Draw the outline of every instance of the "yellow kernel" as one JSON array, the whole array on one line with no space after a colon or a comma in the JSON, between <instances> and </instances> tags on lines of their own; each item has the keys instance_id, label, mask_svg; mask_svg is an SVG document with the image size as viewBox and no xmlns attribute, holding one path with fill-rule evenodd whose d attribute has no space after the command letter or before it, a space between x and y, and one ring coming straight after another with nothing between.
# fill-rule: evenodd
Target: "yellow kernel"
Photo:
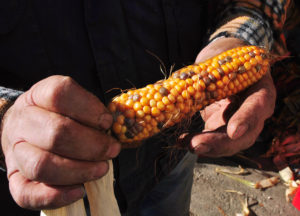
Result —
<instances>
[{"instance_id":1,"label":"yellow kernel","mask_svg":"<svg viewBox=\"0 0 300 216\"><path fill-rule=\"evenodd\" d=\"M124 124L125 117L123 116L125 115L120 115L116 118L116 122L117 122L122 125Z\"/></svg>"},{"instance_id":2,"label":"yellow kernel","mask_svg":"<svg viewBox=\"0 0 300 216\"><path fill-rule=\"evenodd\" d=\"M234 79L233 82L234 85L237 86L240 84L238 80L239 79Z\"/></svg>"},{"instance_id":3,"label":"yellow kernel","mask_svg":"<svg viewBox=\"0 0 300 216\"><path fill-rule=\"evenodd\" d=\"M128 107L132 108L134 104L133 100L132 99L128 99L125 103L127 107Z\"/></svg>"},{"instance_id":4,"label":"yellow kernel","mask_svg":"<svg viewBox=\"0 0 300 216\"><path fill-rule=\"evenodd\" d=\"M185 99L189 98L190 96L189 92L187 90L183 90L185 91L182 91L182 97Z\"/></svg>"},{"instance_id":5,"label":"yellow kernel","mask_svg":"<svg viewBox=\"0 0 300 216\"><path fill-rule=\"evenodd\" d=\"M206 87L206 86L203 80L199 80L198 82L200 87L201 85L201 87L203 91Z\"/></svg>"},{"instance_id":6,"label":"yellow kernel","mask_svg":"<svg viewBox=\"0 0 300 216\"><path fill-rule=\"evenodd\" d=\"M152 118L151 115L146 115L144 118L144 119L146 122L150 122Z\"/></svg>"},{"instance_id":7,"label":"yellow kernel","mask_svg":"<svg viewBox=\"0 0 300 216\"><path fill-rule=\"evenodd\" d=\"M162 102L166 105L170 104L170 101L167 96L165 96L162 98Z\"/></svg>"},{"instance_id":8,"label":"yellow kernel","mask_svg":"<svg viewBox=\"0 0 300 216\"><path fill-rule=\"evenodd\" d=\"M228 84L228 88L231 90L233 90L235 86L234 86L233 82L231 82Z\"/></svg>"},{"instance_id":9,"label":"yellow kernel","mask_svg":"<svg viewBox=\"0 0 300 216\"><path fill-rule=\"evenodd\" d=\"M187 85L191 85L195 82L190 78L187 78L189 79L186 79L186 83Z\"/></svg>"},{"instance_id":10,"label":"yellow kernel","mask_svg":"<svg viewBox=\"0 0 300 216\"><path fill-rule=\"evenodd\" d=\"M255 58L251 58L250 61L251 65L255 65L254 66L257 64L257 60Z\"/></svg>"},{"instance_id":11,"label":"yellow kernel","mask_svg":"<svg viewBox=\"0 0 300 216\"><path fill-rule=\"evenodd\" d=\"M182 90L182 89L179 85L175 85L174 88L179 92L183 91Z\"/></svg>"},{"instance_id":12,"label":"yellow kernel","mask_svg":"<svg viewBox=\"0 0 300 216\"><path fill-rule=\"evenodd\" d=\"M218 81L221 77L220 74L217 70L213 70L212 73L212 74Z\"/></svg>"},{"instance_id":13,"label":"yellow kernel","mask_svg":"<svg viewBox=\"0 0 300 216\"><path fill-rule=\"evenodd\" d=\"M123 125L121 129L121 133L124 133L122 134L126 133L127 129L127 127Z\"/></svg>"},{"instance_id":14,"label":"yellow kernel","mask_svg":"<svg viewBox=\"0 0 300 216\"><path fill-rule=\"evenodd\" d=\"M154 99L157 101L161 101L162 97L162 95L158 92L154 94Z\"/></svg>"},{"instance_id":15,"label":"yellow kernel","mask_svg":"<svg viewBox=\"0 0 300 216\"><path fill-rule=\"evenodd\" d=\"M151 111L152 116L156 116L155 117L159 115L160 115L160 111L157 107L153 107L152 106Z\"/></svg>"},{"instance_id":16,"label":"yellow kernel","mask_svg":"<svg viewBox=\"0 0 300 216\"><path fill-rule=\"evenodd\" d=\"M157 108L162 111L165 109L165 106L163 102L162 101L158 101L157 104Z\"/></svg>"},{"instance_id":17,"label":"yellow kernel","mask_svg":"<svg viewBox=\"0 0 300 216\"><path fill-rule=\"evenodd\" d=\"M211 83L207 88L208 91L212 91L216 90L216 85L213 83Z\"/></svg>"},{"instance_id":18,"label":"yellow kernel","mask_svg":"<svg viewBox=\"0 0 300 216\"><path fill-rule=\"evenodd\" d=\"M135 115L135 111L131 109L127 109L124 114L125 116L129 118L133 118Z\"/></svg>"},{"instance_id":19,"label":"yellow kernel","mask_svg":"<svg viewBox=\"0 0 300 216\"><path fill-rule=\"evenodd\" d=\"M245 62L244 65L245 69L248 70L252 67L251 66L250 62Z\"/></svg>"},{"instance_id":20,"label":"yellow kernel","mask_svg":"<svg viewBox=\"0 0 300 216\"><path fill-rule=\"evenodd\" d=\"M195 94L195 90L194 87L190 86L187 88L187 92L191 95L194 95Z\"/></svg>"},{"instance_id":21,"label":"yellow kernel","mask_svg":"<svg viewBox=\"0 0 300 216\"><path fill-rule=\"evenodd\" d=\"M181 80L178 84L181 88L185 88L186 86L186 81L185 80Z\"/></svg>"},{"instance_id":22,"label":"yellow kernel","mask_svg":"<svg viewBox=\"0 0 300 216\"><path fill-rule=\"evenodd\" d=\"M140 110L139 110L136 112L136 116L139 118L143 118L145 115L144 111Z\"/></svg>"},{"instance_id":23,"label":"yellow kernel","mask_svg":"<svg viewBox=\"0 0 300 216\"><path fill-rule=\"evenodd\" d=\"M239 66L237 63L238 62L232 62L230 63L234 70L237 70Z\"/></svg>"},{"instance_id":24,"label":"yellow kernel","mask_svg":"<svg viewBox=\"0 0 300 216\"><path fill-rule=\"evenodd\" d=\"M135 111L143 109L142 108L142 106L140 102L135 102L133 106L133 108Z\"/></svg>"},{"instance_id":25,"label":"yellow kernel","mask_svg":"<svg viewBox=\"0 0 300 216\"><path fill-rule=\"evenodd\" d=\"M169 102L174 103L176 102L176 97L174 95L170 94L166 97L168 97Z\"/></svg>"},{"instance_id":26,"label":"yellow kernel","mask_svg":"<svg viewBox=\"0 0 300 216\"><path fill-rule=\"evenodd\" d=\"M185 104L183 103L177 103L176 105L177 109L178 107L180 111L183 111L185 108Z\"/></svg>"},{"instance_id":27,"label":"yellow kernel","mask_svg":"<svg viewBox=\"0 0 300 216\"><path fill-rule=\"evenodd\" d=\"M119 134L120 134L122 129L122 125L119 123L115 122L113 125L113 129L114 133Z\"/></svg>"},{"instance_id":28,"label":"yellow kernel","mask_svg":"<svg viewBox=\"0 0 300 216\"><path fill-rule=\"evenodd\" d=\"M163 122L165 120L165 116L161 113L160 115L155 118L158 122Z\"/></svg>"},{"instance_id":29,"label":"yellow kernel","mask_svg":"<svg viewBox=\"0 0 300 216\"><path fill-rule=\"evenodd\" d=\"M263 61L262 57L260 55L256 55L255 58L260 65Z\"/></svg>"},{"instance_id":30,"label":"yellow kernel","mask_svg":"<svg viewBox=\"0 0 300 216\"><path fill-rule=\"evenodd\" d=\"M175 105L173 104L168 104L170 105L166 105L166 111L169 112L173 112L175 109Z\"/></svg>"},{"instance_id":31,"label":"yellow kernel","mask_svg":"<svg viewBox=\"0 0 300 216\"><path fill-rule=\"evenodd\" d=\"M226 86L230 81L230 80L228 76L224 76L222 79L223 82Z\"/></svg>"},{"instance_id":32,"label":"yellow kernel","mask_svg":"<svg viewBox=\"0 0 300 216\"><path fill-rule=\"evenodd\" d=\"M214 68L212 66L208 66L207 68L207 72L211 72Z\"/></svg>"},{"instance_id":33,"label":"yellow kernel","mask_svg":"<svg viewBox=\"0 0 300 216\"><path fill-rule=\"evenodd\" d=\"M212 63L212 67L217 68L220 66L218 62L217 61L213 61Z\"/></svg>"},{"instance_id":34,"label":"yellow kernel","mask_svg":"<svg viewBox=\"0 0 300 216\"><path fill-rule=\"evenodd\" d=\"M111 102L112 103L109 103L108 107L109 111L113 113L116 112L117 106L116 107L115 103Z\"/></svg>"},{"instance_id":35,"label":"yellow kernel","mask_svg":"<svg viewBox=\"0 0 300 216\"><path fill-rule=\"evenodd\" d=\"M248 62L251 57L249 54L248 54L245 54L244 57Z\"/></svg>"},{"instance_id":36,"label":"yellow kernel","mask_svg":"<svg viewBox=\"0 0 300 216\"><path fill-rule=\"evenodd\" d=\"M152 118L150 123L151 123L152 126L155 127L157 126L157 121L156 120ZM152 129L152 128L151 127L151 129Z\"/></svg>"},{"instance_id":37,"label":"yellow kernel","mask_svg":"<svg viewBox=\"0 0 300 216\"><path fill-rule=\"evenodd\" d=\"M149 99L145 97L142 97L140 100L141 105L146 106L144 105L148 105L149 101Z\"/></svg>"},{"instance_id":38,"label":"yellow kernel","mask_svg":"<svg viewBox=\"0 0 300 216\"><path fill-rule=\"evenodd\" d=\"M128 98L128 94L124 93L125 94L121 94L120 99L124 101Z\"/></svg>"},{"instance_id":39,"label":"yellow kernel","mask_svg":"<svg viewBox=\"0 0 300 216\"><path fill-rule=\"evenodd\" d=\"M245 63L245 61L246 61L244 57L240 56L242 57L239 57L239 59L241 63Z\"/></svg>"},{"instance_id":40,"label":"yellow kernel","mask_svg":"<svg viewBox=\"0 0 300 216\"><path fill-rule=\"evenodd\" d=\"M219 88L223 88L224 86L223 82L220 80L219 79L216 83L217 87Z\"/></svg>"},{"instance_id":41,"label":"yellow kernel","mask_svg":"<svg viewBox=\"0 0 300 216\"><path fill-rule=\"evenodd\" d=\"M155 107L157 103L156 100L152 99L149 101L150 108L151 107Z\"/></svg>"},{"instance_id":42,"label":"yellow kernel","mask_svg":"<svg viewBox=\"0 0 300 216\"><path fill-rule=\"evenodd\" d=\"M228 65L221 65L221 67L226 75L227 74L230 72L228 67L226 66Z\"/></svg>"},{"instance_id":43,"label":"yellow kernel","mask_svg":"<svg viewBox=\"0 0 300 216\"><path fill-rule=\"evenodd\" d=\"M153 99L153 94L149 93L146 95L147 100L148 99L149 100Z\"/></svg>"},{"instance_id":44,"label":"yellow kernel","mask_svg":"<svg viewBox=\"0 0 300 216\"><path fill-rule=\"evenodd\" d=\"M174 88L170 90L170 92L174 97L175 95L175 97L179 95L178 91Z\"/></svg>"},{"instance_id":45,"label":"yellow kernel","mask_svg":"<svg viewBox=\"0 0 300 216\"><path fill-rule=\"evenodd\" d=\"M184 98L180 95L178 96L176 101L180 103L184 102Z\"/></svg>"},{"instance_id":46,"label":"yellow kernel","mask_svg":"<svg viewBox=\"0 0 300 216\"><path fill-rule=\"evenodd\" d=\"M151 109L150 106L144 106L143 109L144 113L148 114L151 113Z\"/></svg>"}]
</instances>

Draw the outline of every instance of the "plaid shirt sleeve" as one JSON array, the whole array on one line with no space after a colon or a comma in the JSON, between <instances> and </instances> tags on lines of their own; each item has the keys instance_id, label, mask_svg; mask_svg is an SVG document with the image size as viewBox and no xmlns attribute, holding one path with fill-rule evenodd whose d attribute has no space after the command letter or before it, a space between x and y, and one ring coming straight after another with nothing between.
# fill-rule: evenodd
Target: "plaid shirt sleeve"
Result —
<instances>
[{"instance_id":1,"label":"plaid shirt sleeve","mask_svg":"<svg viewBox=\"0 0 300 216\"><path fill-rule=\"evenodd\" d=\"M8 109L14 102L17 98L19 96L23 93L23 92L6 88L0 86L0 127L1 125L2 119L5 113ZM5 167L4 156L2 152L2 149L0 144L0 168L4 169L3 168ZM0 138L1 136L1 129L0 131ZM1 141L0 143L1 145Z\"/></svg>"},{"instance_id":2,"label":"plaid shirt sleeve","mask_svg":"<svg viewBox=\"0 0 300 216\"><path fill-rule=\"evenodd\" d=\"M224 0L222 7L222 11L218 17L217 26L218 27L210 37L210 42L220 37L234 37L239 38L249 44L260 46L272 51L274 53L280 55L286 55L287 53L284 35L283 34L283 28L289 11L293 4L292 0L246 0L248 1L240 0Z\"/></svg>"}]
</instances>

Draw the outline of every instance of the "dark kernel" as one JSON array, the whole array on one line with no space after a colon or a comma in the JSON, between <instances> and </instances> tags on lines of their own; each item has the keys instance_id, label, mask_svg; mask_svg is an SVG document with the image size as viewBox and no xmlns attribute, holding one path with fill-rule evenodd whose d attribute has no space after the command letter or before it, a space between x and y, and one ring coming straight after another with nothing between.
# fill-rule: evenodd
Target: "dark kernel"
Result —
<instances>
[{"instance_id":1,"label":"dark kernel","mask_svg":"<svg viewBox=\"0 0 300 216\"><path fill-rule=\"evenodd\" d=\"M222 68L217 68L217 70L221 76L224 76L225 74Z\"/></svg>"},{"instance_id":2,"label":"dark kernel","mask_svg":"<svg viewBox=\"0 0 300 216\"><path fill-rule=\"evenodd\" d=\"M222 59L218 61L219 65L222 65L226 63L226 60Z\"/></svg>"},{"instance_id":3,"label":"dark kernel","mask_svg":"<svg viewBox=\"0 0 300 216\"><path fill-rule=\"evenodd\" d=\"M180 74L180 79L184 80L188 78L190 76L186 73L184 72Z\"/></svg>"},{"instance_id":4,"label":"dark kernel","mask_svg":"<svg viewBox=\"0 0 300 216\"><path fill-rule=\"evenodd\" d=\"M243 73L247 70L246 69L243 65L238 68L238 73Z\"/></svg>"},{"instance_id":5,"label":"dark kernel","mask_svg":"<svg viewBox=\"0 0 300 216\"><path fill-rule=\"evenodd\" d=\"M231 73L228 75L228 76L230 80L232 80L236 78L237 77L237 73L233 73L235 72Z\"/></svg>"},{"instance_id":6,"label":"dark kernel","mask_svg":"<svg viewBox=\"0 0 300 216\"><path fill-rule=\"evenodd\" d=\"M205 95L206 100L210 100L211 99L211 95L210 92L206 92Z\"/></svg>"},{"instance_id":7,"label":"dark kernel","mask_svg":"<svg viewBox=\"0 0 300 216\"><path fill-rule=\"evenodd\" d=\"M138 132L142 132L144 128L143 126L138 123L136 123L135 127Z\"/></svg>"},{"instance_id":8,"label":"dark kernel","mask_svg":"<svg viewBox=\"0 0 300 216\"><path fill-rule=\"evenodd\" d=\"M212 99L216 99L218 96L218 95L217 91L212 91L214 92L210 92L210 96Z\"/></svg>"},{"instance_id":9,"label":"dark kernel","mask_svg":"<svg viewBox=\"0 0 300 216\"><path fill-rule=\"evenodd\" d=\"M124 123L125 121L125 125L129 128L130 128L135 124L135 120L131 118L125 118Z\"/></svg>"},{"instance_id":10,"label":"dark kernel","mask_svg":"<svg viewBox=\"0 0 300 216\"><path fill-rule=\"evenodd\" d=\"M174 79L179 78L180 77L179 72L174 72L172 76Z\"/></svg>"},{"instance_id":11,"label":"dark kernel","mask_svg":"<svg viewBox=\"0 0 300 216\"><path fill-rule=\"evenodd\" d=\"M200 74L198 74L198 79L202 79L204 77Z\"/></svg>"},{"instance_id":12,"label":"dark kernel","mask_svg":"<svg viewBox=\"0 0 300 216\"><path fill-rule=\"evenodd\" d=\"M133 94L132 100L135 102L139 100L140 99L140 95L136 94L134 96Z\"/></svg>"},{"instance_id":13,"label":"dark kernel","mask_svg":"<svg viewBox=\"0 0 300 216\"><path fill-rule=\"evenodd\" d=\"M125 133L125 136L130 139L134 138L134 134L132 132L128 131Z\"/></svg>"},{"instance_id":14,"label":"dark kernel","mask_svg":"<svg viewBox=\"0 0 300 216\"><path fill-rule=\"evenodd\" d=\"M163 128L164 124L163 122L159 122L157 125L158 128L161 129Z\"/></svg>"},{"instance_id":15,"label":"dark kernel","mask_svg":"<svg viewBox=\"0 0 300 216\"><path fill-rule=\"evenodd\" d=\"M196 74L195 73L194 71L189 71L188 73L189 77L191 77Z\"/></svg>"},{"instance_id":16,"label":"dark kernel","mask_svg":"<svg viewBox=\"0 0 300 216\"><path fill-rule=\"evenodd\" d=\"M268 56L264 53L261 53L261 57L264 59L268 58L266 57Z\"/></svg>"},{"instance_id":17,"label":"dark kernel","mask_svg":"<svg viewBox=\"0 0 300 216\"><path fill-rule=\"evenodd\" d=\"M159 93L163 96L167 96L169 92L167 91L169 90L164 87L162 87L159 89Z\"/></svg>"},{"instance_id":18,"label":"dark kernel","mask_svg":"<svg viewBox=\"0 0 300 216\"><path fill-rule=\"evenodd\" d=\"M255 53L253 52L249 52L248 54L250 55L248 56L255 57Z\"/></svg>"},{"instance_id":19,"label":"dark kernel","mask_svg":"<svg viewBox=\"0 0 300 216\"><path fill-rule=\"evenodd\" d=\"M261 71L260 70L262 66L259 64L258 63L255 67L257 71Z\"/></svg>"},{"instance_id":20,"label":"dark kernel","mask_svg":"<svg viewBox=\"0 0 300 216\"><path fill-rule=\"evenodd\" d=\"M204 77L203 80L206 85L208 85L212 82L211 81L208 77Z\"/></svg>"},{"instance_id":21,"label":"dark kernel","mask_svg":"<svg viewBox=\"0 0 300 216\"><path fill-rule=\"evenodd\" d=\"M138 131L135 125L131 128L130 127L130 131L134 134L137 135L138 133Z\"/></svg>"},{"instance_id":22,"label":"dark kernel","mask_svg":"<svg viewBox=\"0 0 300 216\"><path fill-rule=\"evenodd\" d=\"M212 74L208 74L208 78L213 82L216 82L217 80Z\"/></svg>"},{"instance_id":23,"label":"dark kernel","mask_svg":"<svg viewBox=\"0 0 300 216\"><path fill-rule=\"evenodd\" d=\"M227 62L231 62L232 61L232 57L230 56L226 56L224 60Z\"/></svg>"},{"instance_id":24,"label":"dark kernel","mask_svg":"<svg viewBox=\"0 0 300 216\"><path fill-rule=\"evenodd\" d=\"M203 77L207 76L208 72L205 70L203 71L201 71L200 75Z\"/></svg>"}]
</instances>

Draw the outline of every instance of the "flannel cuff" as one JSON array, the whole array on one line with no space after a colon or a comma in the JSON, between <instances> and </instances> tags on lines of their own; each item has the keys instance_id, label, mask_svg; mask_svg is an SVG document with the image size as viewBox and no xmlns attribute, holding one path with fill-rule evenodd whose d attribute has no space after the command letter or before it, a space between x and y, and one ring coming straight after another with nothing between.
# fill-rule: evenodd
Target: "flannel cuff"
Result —
<instances>
[{"instance_id":1,"label":"flannel cuff","mask_svg":"<svg viewBox=\"0 0 300 216\"><path fill-rule=\"evenodd\" d=\"M262 22L258 19L246 16L241 16L243 17L238 17L226 23L222 26L214 33L210 36L210 42L218 38L223 37L233 37L238 38L244 41L248 44L263 47L268 50L270 50L272 46L273 42L273 36L272 38L273 33L270 26L269 26L268 22Z\"/></svg>"}]
</instances>

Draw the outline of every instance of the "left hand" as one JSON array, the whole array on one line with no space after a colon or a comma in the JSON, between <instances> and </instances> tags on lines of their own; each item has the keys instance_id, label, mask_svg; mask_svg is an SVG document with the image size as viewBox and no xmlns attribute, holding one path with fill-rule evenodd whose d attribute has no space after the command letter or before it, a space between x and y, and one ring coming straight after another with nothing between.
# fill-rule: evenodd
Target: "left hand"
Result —
<instances>
[{"instance_id":1,"label":"left hand","mask_svg":"<svg viewBox=\"0 0 300 216\"><path fill-rule=\"evenodd\" d=\"M197 154L212 157L230 156L240 151L248 148L254 143L264 126L264 121L272 115L275 107L276 93L272 78L269 71L262 79L242 93L236 96L216 102L206 107L201 113L203 119L205 123L204 131L199 133L187 134L183 137L184 141L189 143L190 149ZM236 47L245 45L243 41L235 38L221 38L209 44L201 51L197 57L196 62L202 62L222 52ZM240 100L238 101L231 100L237 98Z\"/></svg>"}]
</instances>

